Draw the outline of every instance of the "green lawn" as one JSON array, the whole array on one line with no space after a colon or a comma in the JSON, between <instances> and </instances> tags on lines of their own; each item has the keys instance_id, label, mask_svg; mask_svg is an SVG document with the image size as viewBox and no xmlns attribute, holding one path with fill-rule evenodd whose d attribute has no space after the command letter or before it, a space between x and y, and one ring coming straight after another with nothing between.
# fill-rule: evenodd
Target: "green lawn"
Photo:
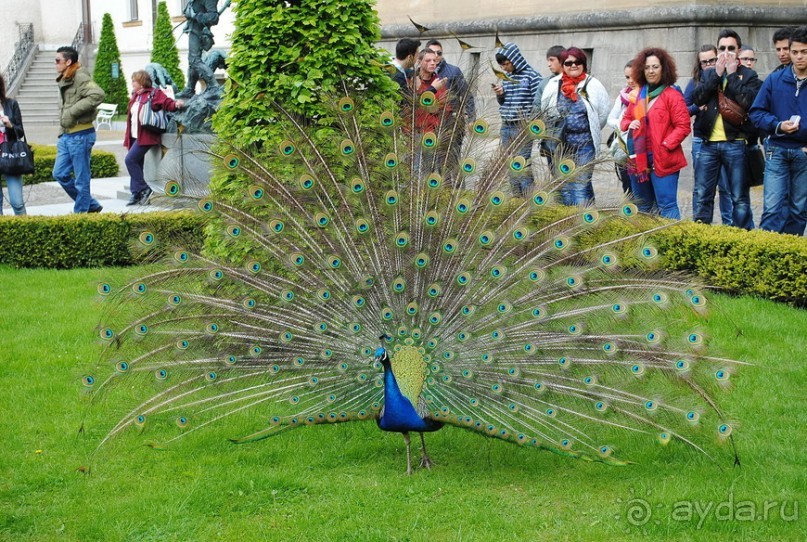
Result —
<instances>
[{"instance_id":1,"label":"green lawn","mask_svg":"<svg viewBox=\"0 0 807 542\"><path fill-rule=\"evenodd\" d=\"M712 295L707 327L714 352L753 363L733 378L733 389L720 400L733 421L742 467L720 466L678 444L662 448L643 442L621 455L638 463L622 468L568 459L449 428L429 436L430 453L438 465L431 471L418 470L411 478L404 475L405 453L401 436L380 432L373 423L324 426L295 430L256 444L235 446L225 439L238 434L225 427L202 431L159 452L124 438L90 457L98 441L78 433L85 404L78 379L101 351L94 334L102 310L94 290L98 280L125 276L134 270L23 271L0 269L0 541L102 541L417 540L671 540L792 541L805 539L807 507L807 400L807 312L765 301Z\"/></svg>"}]
</instances>

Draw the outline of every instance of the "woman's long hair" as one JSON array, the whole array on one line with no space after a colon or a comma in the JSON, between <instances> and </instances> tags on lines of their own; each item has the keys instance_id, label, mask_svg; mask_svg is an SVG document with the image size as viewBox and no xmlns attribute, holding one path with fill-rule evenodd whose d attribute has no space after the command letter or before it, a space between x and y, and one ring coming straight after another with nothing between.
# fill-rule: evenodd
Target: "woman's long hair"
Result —
<instances>
[{"instance_id":1,"label":"woman's long hair","mask_svg":"<svg viewBox=\"0 0 807 542\"><path fill-rule=\"evenodd\" d=\"M0 102L5 102L7 98L6 95L6 83L4 78L1 74L0 77Z\"/></svg>"},{"instance_id":2,"label":"woman's long hair","mask_svg":"<svg viewBox=\"0 0 807 542\"><path fill-rule=\"evenodd\" d=\"M672 86L677 80L677 73L675 61L667 51L660 48L652 47L641 50L633 61L632 70L632 76L634 81L640 86L645 86L647 82L644 72L647 58L653 56L658 57L662 72L660 84L667 86Z\"/></svg>"},{"instance_id":3,"label":"woman's long hair","mask_svg":"<svg viewBox=\"0 0 807 542\"><path fill-rule=\"evenodd\" d=\"M695 63L692 74L692 77L696 84L701 81L700 80L703 70L700 64L699 53L706 52L710 51L717 55L717 49L715 45L709 44L705 44L701 46L700 51L696 55L695 59Z\"/></svg>"}]
</instances>

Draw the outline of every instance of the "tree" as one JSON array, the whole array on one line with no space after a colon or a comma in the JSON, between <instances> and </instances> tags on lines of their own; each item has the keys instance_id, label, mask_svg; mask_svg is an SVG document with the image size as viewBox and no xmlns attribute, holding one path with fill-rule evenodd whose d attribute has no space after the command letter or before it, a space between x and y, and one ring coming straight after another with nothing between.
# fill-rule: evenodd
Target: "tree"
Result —
<instances>
[{"instance_id":1,"label":"tree","mask_svg":"<svg viewBox=\"0 0 807 542\"><path fill-rule=\"evenodd\" d=\"M329 111L324 102L326 98L350 93L361 96L365 102L381 109L397 96L397 87L382 67L389 62L389 55L374 45L380 38L379 18L370 0L301 0L294 2L239 2L234 4L236 20L227 67L229 82L222 106L214 118L214 129L224 140L243 146L277 139L273 123L266 121L273 117L274 103L280 104L289 111L320 123L327 122Z\"/></svg>"},{"instance_id":2,"label":"tree","mask_svg":"<svg viewBox=\"0 0 807 542\"><path fill-rule=\"evenodd\" d=\"M123 71L112 19L110 13L105 13L103 17L101 34L99 42L99 47L93 75L94 80L106 93L105 102L118 104L118 109L121 113L126 110L129 100L129 94L127 88L126 79Z\"/></svg>"},{"instance_id":3,"label":"tree","mask_svg":"<svg viewBox=\"0 0 807 542\"><path fill-rule=\"evenodd\" d=\"M185 84L185 80L184 75L179 66L180 64L179 54L176 45L176 40L173 34L173 27L166 3L163 1L158 4L157 17L154 26L154 33L152 49L150 61L161 64L168 72L171 76L176 86L180 89L184 88Z\"/></svg>"}]
</instances>

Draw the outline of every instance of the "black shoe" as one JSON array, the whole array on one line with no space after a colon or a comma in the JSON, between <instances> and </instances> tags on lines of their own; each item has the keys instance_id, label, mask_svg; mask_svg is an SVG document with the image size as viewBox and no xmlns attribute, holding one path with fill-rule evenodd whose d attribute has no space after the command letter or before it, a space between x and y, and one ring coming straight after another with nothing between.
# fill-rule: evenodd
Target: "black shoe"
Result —
<instances>
[{"instance_id":1,"label":"black shoe","mask_svg":"<svg viewBox=\"0 0 807 542\"><path fill-rule=\"evenodd\" d=\"M133 193L130 198L126 204L127 206L131 206L137 204L139 201L141 192L136 192L138 193Z\"/></svg>"},{"instance_id":2,"label":"black shoe","mask_svg":"<svg viewBox=\"0 0 807 542\"><path fill-rule=\"evenodd\" d=\"M152 188L147 188L142 191L141 191L139 195L138 202L141 205L148 205L150 196L153 192Z\"/></svg>"},{"instance_id":3,"label":"black shoe","mask_svg":"<svg viewBox=\"0 0 807 542\"><path fill-rule=\"evenodd\" d=\"M99 205L97 208L92 208L88 210L88 213L100 213L103 209L103 207Z\"/></svg>"}]
</instances>

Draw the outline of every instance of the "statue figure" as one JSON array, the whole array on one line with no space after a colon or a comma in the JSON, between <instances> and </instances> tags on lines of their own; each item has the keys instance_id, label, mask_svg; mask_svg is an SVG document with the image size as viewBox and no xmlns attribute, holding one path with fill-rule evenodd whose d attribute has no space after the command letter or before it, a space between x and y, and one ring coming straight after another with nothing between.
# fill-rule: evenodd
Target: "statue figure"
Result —
<instances>
[{"instance_id":1,"label":"statue figure","mask_svg":"<svg viewBox=\"0 0 807 542\"><path fill-rule=\"evenodd\" d=\"M195 95L195 89L197 82L201 79L206 85L205 92L214 90L219 86L215 80L213 70L204 62L203 53L210 51L214 43L213 34L210 28L219 22L219 15L230 5L230 0L226 0L219 10L218 5L218 0L192 0L187 3L184 13L187 20L185 25L184 32L188 33L189 45L188 61L189 65L188 71L187 86L176 97L186 99Z\"/></svg>"}]
</instances>

